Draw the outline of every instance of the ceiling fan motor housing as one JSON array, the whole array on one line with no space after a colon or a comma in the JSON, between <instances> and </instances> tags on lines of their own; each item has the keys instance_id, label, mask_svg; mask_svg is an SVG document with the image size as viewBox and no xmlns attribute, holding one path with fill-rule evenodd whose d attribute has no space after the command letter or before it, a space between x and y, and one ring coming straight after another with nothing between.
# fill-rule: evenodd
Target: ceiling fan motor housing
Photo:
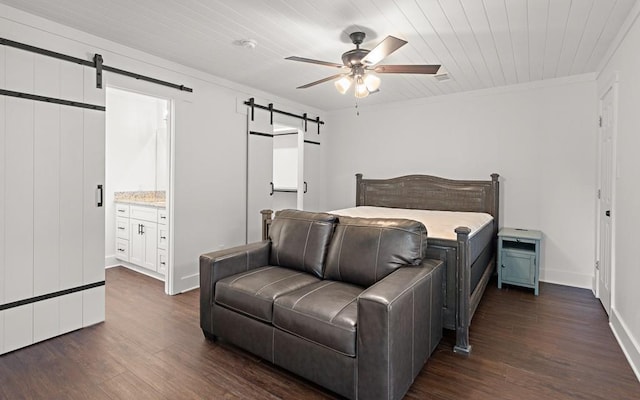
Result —
<instances>
[{"instance_id":1,"label":"ceiling fan motor housing","mask_svg":"<svg viewBox=\"0 0 640 400\"><path fill-rule=\"evenodd\" d=\"M350 67L358 66L362 64L361 60L371 51L366 49L361 49L357 48L359 49L355 49L345 52L342 56L342 60L345 66Z\"/></svg>"},{"instance_id":2,"label":"ceiling fan motor housing","mask_svg":"<svg viewBox=\"0 0 640 400\"><path fill-rule=\"evenodd\" d=\"M346 52L342 54L342 60L344 65L348 67L352 67L362 65L361 60L371 51L364 49L360 49L359 45L363 42L366 35L364 32L354 32L349 35L353 43L357 48Z\"/></svg>"}]
</instances>

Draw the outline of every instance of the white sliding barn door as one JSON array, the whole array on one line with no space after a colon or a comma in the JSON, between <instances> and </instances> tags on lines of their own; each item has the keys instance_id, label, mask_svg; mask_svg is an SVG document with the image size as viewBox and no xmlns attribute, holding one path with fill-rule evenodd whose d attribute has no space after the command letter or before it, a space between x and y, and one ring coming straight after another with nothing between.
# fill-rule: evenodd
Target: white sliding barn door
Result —
<instances>
[{"instance_id":1,"label":"white sliding barn door","mask_svg":"<svg viewBox=\"0 0 640 400\"><path fill-rule=\"evenodd\" d=\"M248 112L247 149L247 243L261 241L262 235L261 210L272 208L273 199L272 192L273 168L273 127L270 121L270 113L259 109L254 109L254 117L252 121L252 112L250 108Z\"/></svg>"},{"instance_id":2,"label":"white sliding barn door","mask_svg":"<svg viewBox=\"0 0 640 400\"><path fill-rule=\"evenodd\" d=\"M304 180L303 185L303 209L310 211L320 211L320 175L321 147L320 138L314 127L304 134L303 155L304 162L303 173Z\"/></svg>"},{"instance_id":3,"label":"white sliding barn door","mask_svg":"<svg viewBox=\"0 0 640 400\"><path fill-rule=\"evenodd\" d=\"M98 185L104 185L104 111L88 108L16 97L3 93L0 97L0 163L0 283L0 354L14 350L104 320L104 209L98 206ZM0 88L9 91L100 106L104 106L104 91L95 87L95 69L6 46L0 46Z\"/></svg>"}]
</instances>

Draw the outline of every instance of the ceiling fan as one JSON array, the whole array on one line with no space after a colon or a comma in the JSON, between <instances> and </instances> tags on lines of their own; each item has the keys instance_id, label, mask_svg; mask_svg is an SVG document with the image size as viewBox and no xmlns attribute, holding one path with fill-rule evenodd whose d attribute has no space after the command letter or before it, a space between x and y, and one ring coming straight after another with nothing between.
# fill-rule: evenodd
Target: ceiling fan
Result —
<instances>
[{"instance_id":1,"label":"ceiling fan","mask_svg":"<svg viewBox=\"0 0 640 400\"><path fill-rule=\"evenodd\" d=\"M436 74L441 65L378 65L382 60L406 44L407 41L389 35L371 50L361 49L360 46L366 36L364 32L353 32L349 36L356 48L342 54L342 64L323 61L293 56L284 59L322 65L337 68L345 71L301 86L296 89L305 89L328 81L335 80L335 85L340 94L345 94L355 81L355 97L360 98L366 97L371 93L377 92L381 83L380 78L372 73Z\"/></svg>"}]
</instances>

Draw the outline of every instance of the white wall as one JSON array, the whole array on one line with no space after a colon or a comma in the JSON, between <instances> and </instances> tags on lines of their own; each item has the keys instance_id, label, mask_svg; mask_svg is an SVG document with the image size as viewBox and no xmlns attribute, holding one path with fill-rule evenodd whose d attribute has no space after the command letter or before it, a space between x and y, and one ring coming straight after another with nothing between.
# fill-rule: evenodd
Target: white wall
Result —
<instances>
[{"instance_id":1,"label":"white wall","mask_svg":"<svg viewBox=\"0 0 640 400\"><path fill-rule=\"evenodd\" d=\"M637 3L619 37L622 42L616 42L611 50L613 54L612 58L605 60L604 67L598 78L599 91L603 90L615 74L618 73L618 108L616 148L617 156L617 176L615 182L614 204L612 212L615 217L615 245L614 254L615 262L612 272L612 282L611 325L640 380L640 303L640 266L637 239L640 222L640 158L638 154L640 147L640 78L638 74L640 70L640 58L637 51L640 47L640 24L637 20L640 7Z\"/></svg>"},{"instance_id":2,"label":"white wall","mask_svg":"<svg viewBox=\"0 0 640 400\"><path fill-rule=\"evenodd\" d=\"M106 146L109 182L111 191L149 191L164 190L158 188L158 182L156 178L157 154L165 151L158 147L158 137L162 133L166 134L164 117L162 109L166 107L166 100L124 91L107 88L107 112L106 117L107 141Z\"/></svg>"},{"instance_id":3,"label":"white wall","mask_svg":"<svg viewBox=\"0 0 640 400\"><path fill-rule=\"evenodd\" d=\"M580 287L591 287L594 261L594 213L596 134L596 86L594 76L588 75L568 79L482 91L367 108L361 104L359 117L353 109L332 112L328 116L332 134L327 136L325 153L327 169L326 205L331 209L353 206L355 202L355 173L360 172L367 178L385 178L409 174L427 174L456 179L490 179L490 174L497 171L501 176L501 225L543 230L544 235L541 280Z\"/></svg>"},{"instance_id":4,"label":"white wall","mask_svg":"<svg viewBox=\"0 0 640 400\"><path fill-rule=\"evenodd\" d=\"M276 107L295 113L307 113L318 116L318 110L291 102L142 52L49 21L0 4L0 25L5 38L90 60L94 53L101 53L107 65L181 84L193 88L193 94L105 72L106 84L173 100L175 139L174 148L173 197L170 201L170 211L174 215L171 235L176 276L174 293L194 287L198 284L198 256L204 252L244 243L246 222L246 108L237 105L252 96L261 104L274 103Z\"/></svg>"}]
</instances>

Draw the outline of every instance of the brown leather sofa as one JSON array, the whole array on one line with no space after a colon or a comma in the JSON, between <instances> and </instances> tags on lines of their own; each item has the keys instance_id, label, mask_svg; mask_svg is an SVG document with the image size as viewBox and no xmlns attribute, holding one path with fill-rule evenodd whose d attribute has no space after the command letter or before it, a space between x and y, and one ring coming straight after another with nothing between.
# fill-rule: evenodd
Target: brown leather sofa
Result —
<instances>
[{"instance_id":1,"label":"brown leather sofa","mask_svg":"<svg viewBox=\"0 0 640 400\"><path fill-rule=\"evenodd\" d=\"M278 213L272 222L270 240L206 254L200 256L200 304L201 326L206 337L214 340L219 337L348 398L371 399L398 399L404 395L442 337L442 312L443 270L441 261L424 259L427 235L422 223L406 220L347 218L324 213L285 210Z\"/></svg>"}]
</instances>

